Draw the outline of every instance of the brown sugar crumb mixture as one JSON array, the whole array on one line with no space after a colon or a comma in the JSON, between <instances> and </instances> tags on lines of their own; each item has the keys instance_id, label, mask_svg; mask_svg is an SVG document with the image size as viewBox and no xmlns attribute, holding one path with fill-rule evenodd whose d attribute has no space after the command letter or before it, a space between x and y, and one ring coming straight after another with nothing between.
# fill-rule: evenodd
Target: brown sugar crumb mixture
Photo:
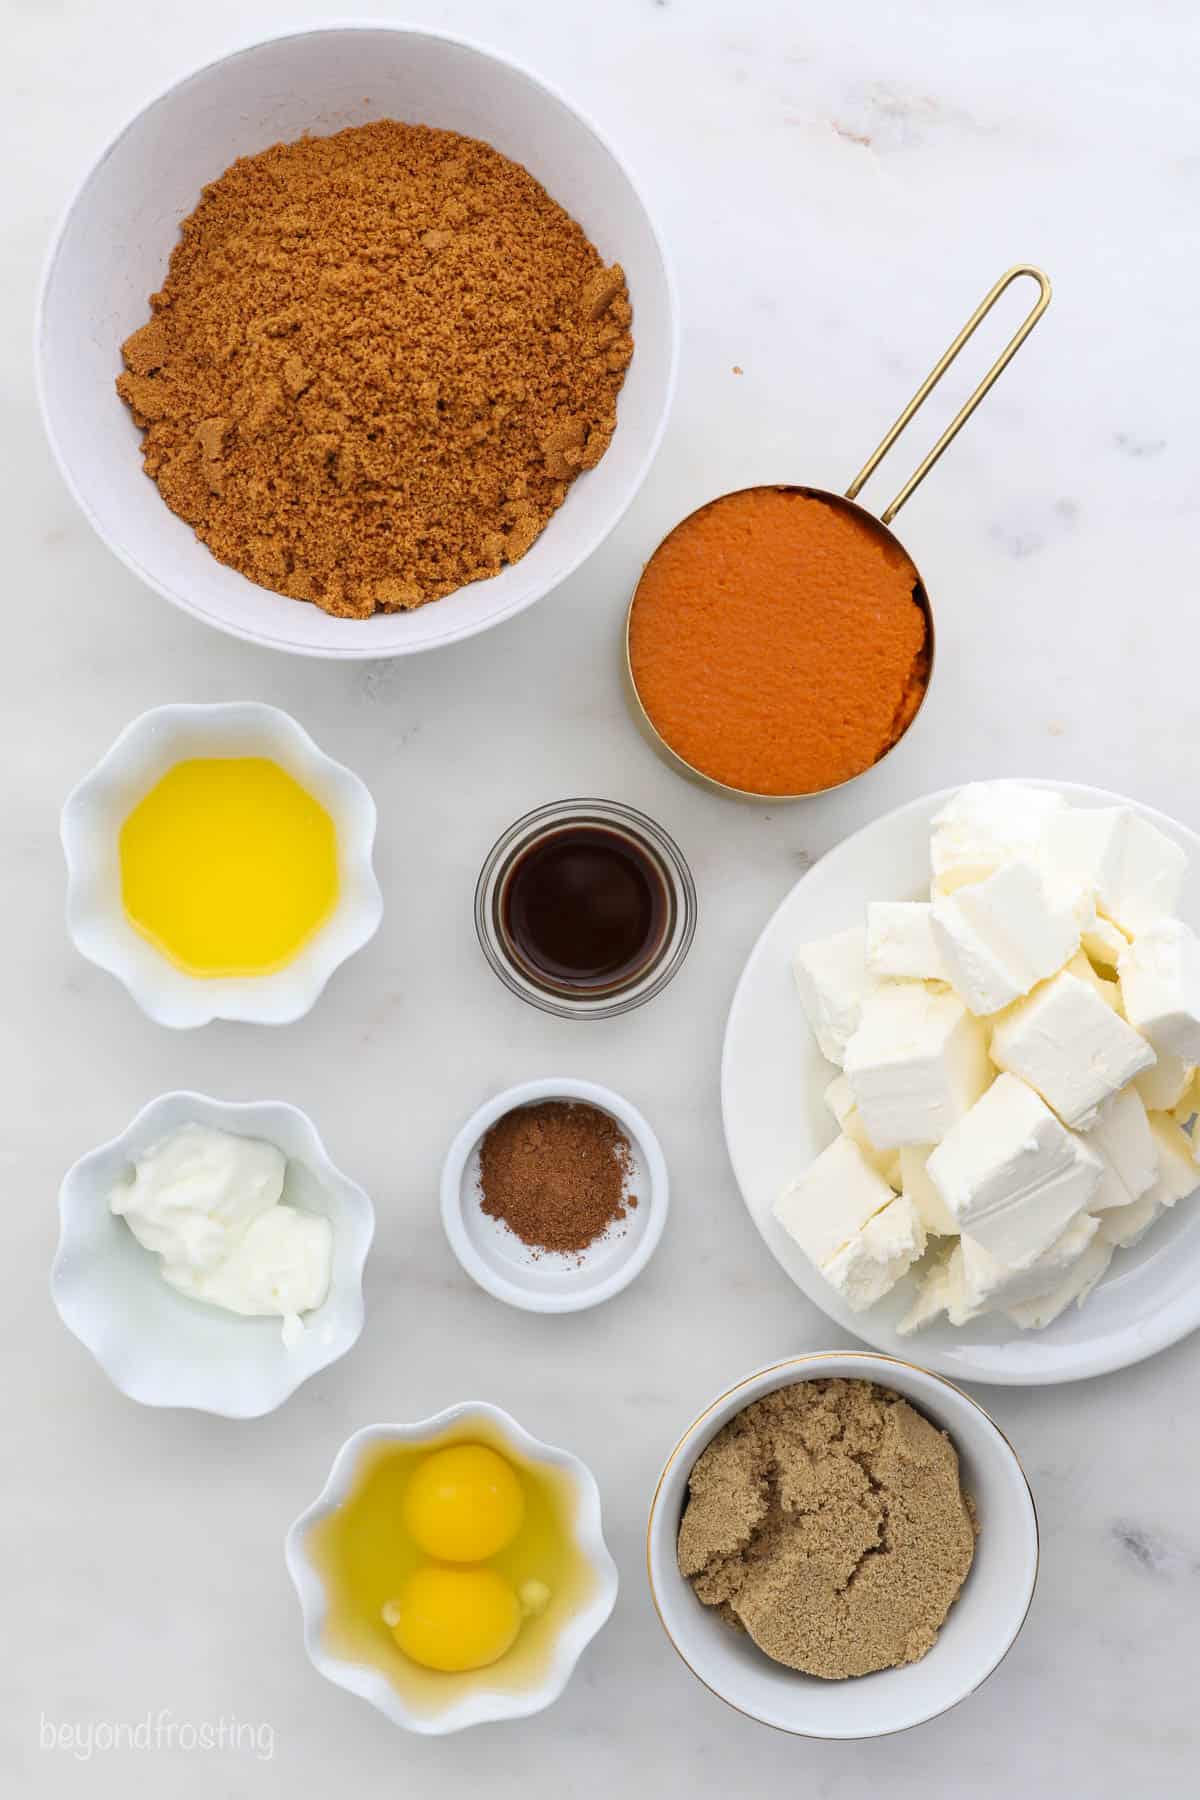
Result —
<instances>
[{"instance_id":1,"label":"brown sugar crumb mixture","mask_svg":"<svg viewBox=\"0 0 1200 1800\"><path fill-rule=\"evenodd\" d=\"M580 1254L639 1203L627 1189L633 1169L629 1140L611 1117L593 1106L562 1101L550 1101L514 1109L492 1125L483 1140L480 1155L480 1188L483 1213L506 1224L526 1245L538 1250Z\"/></svg>"},{"instance_id":2,"label":"brown sugar crumb mixture","mask_svg":"<svg viewBox=\"0 0 1200 1800\"><path fill-rule=\"evenodd\" d=\"M795 488L757 487L726 495L683 520L661 544L642 574L630 613L629 643L632 672L641 702L657 731L686 763L727 786L761 795L791 795L823 790L869 768L904 732L920 704L929 676L928 620L914 593L920 581L913 564L885 534L850 511Z\"/></svg>"},{"instance_id":3,"label":"brown sugar crumb mixture","mask_svg":"<svg viewBox=\"0 0 1200 1800\"><path fill-rule=\"evenodd\" d=\"M218 558L262 586L350 618L420 606L520 559L543 530L576 475L599 462L615 429L617 397L632 353L631 312L621 266L606 267L584 233L528 172L484 143L447 131L385 121L275 147L238 161L208 187L183 225L162 291L151 296L152 319L125 342L118 391L145 432L142 460L164 498Z\"/></svg>"},{"instance_id":4,"label":"brown sugar crumb mixture","mask_svg":"<svg viewBox=\"0 0 1200 1800\"><path fill-rule=\"evenodd\" d=\"M678 1537L679 1568L703 1603L717 1608L775 1661L814 1676L837 1680L917 1661L931 1648L972 1564L975 1539L973 1512L960 1487L957 1455L951 1440L897 1394L867 1381L834 1379L798 1382L755 1401L726 1425L699 1458L690 1475L689 1497Z\"/></svg>"}]
</instances>

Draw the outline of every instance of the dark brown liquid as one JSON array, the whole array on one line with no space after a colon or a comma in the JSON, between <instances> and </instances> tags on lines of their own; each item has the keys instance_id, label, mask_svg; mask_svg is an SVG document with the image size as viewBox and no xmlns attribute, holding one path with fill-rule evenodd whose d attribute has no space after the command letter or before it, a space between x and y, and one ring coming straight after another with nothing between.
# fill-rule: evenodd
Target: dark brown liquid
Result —
<instances>
[{"instance_id":1,"label":"dark brown liquid","mask_svg":"<svg viewBox=\"0 0 1200 1800\"><path fill-rule=\"evenodd\" d=\"M609 988L627 983L647 966L663 943L669 911L668 895L662 876L649 854L634 840L600 826L582 825L555 829L526 849L514 864L499 899L502 930L518 958L538 980L575 990Z\"/></svg>"}]
</instances>

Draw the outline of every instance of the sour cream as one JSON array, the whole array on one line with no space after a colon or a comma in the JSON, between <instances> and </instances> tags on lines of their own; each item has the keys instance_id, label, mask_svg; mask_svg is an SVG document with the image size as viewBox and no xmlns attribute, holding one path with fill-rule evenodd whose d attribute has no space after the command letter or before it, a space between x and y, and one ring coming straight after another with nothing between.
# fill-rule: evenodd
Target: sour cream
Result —
<instances>
[{"instance_id":1,"label":"sour cream","mask_svg":"<svg viewBox=\"0 0 1200 1800\"><path fill-rule=\"evenodd\" d=\"M283 1153L272 1144L189 1122L149 1148L134 1164L132 1179L119 1184L110 1194L110 1206L145 1248L159 1256L161 1277L171 1286L193 1298L244 1316L282 1316L284 1343L292 1345L301 1337L300 1315L321 1305L328 1290L332 1257L332 1233L328 1219L299 1211L282 1199L287 1164Z\"/></svg>"}]
</instances>

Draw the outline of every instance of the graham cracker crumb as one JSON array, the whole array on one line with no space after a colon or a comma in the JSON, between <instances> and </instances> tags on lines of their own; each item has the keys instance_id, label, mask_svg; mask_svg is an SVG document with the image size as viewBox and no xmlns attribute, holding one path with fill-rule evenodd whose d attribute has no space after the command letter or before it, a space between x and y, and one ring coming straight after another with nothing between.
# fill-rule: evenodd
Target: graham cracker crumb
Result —
<instances>
[{"instance_id":1,"label":"graham cracker crumb","mask_svg":"<svg viewBox=\"0 0 1200 1800\"><path fill-rule=\"evenodd\" d=\"M307 137L239 159L207 186L181 228L162 290L150 297L151 319L127 339L117 390L143 432L143 464L165 500L218 559L264 586L346 618L409 609L496 574L527 551L566 497L568 483L596 466L612 438L623 375L634 350L624 270L605 263L581 229L526 170L483 142L425 126L379 121L321 137ZM519 520L505 511L515 488L528 504Z\"/></svg>"}]
</instances>

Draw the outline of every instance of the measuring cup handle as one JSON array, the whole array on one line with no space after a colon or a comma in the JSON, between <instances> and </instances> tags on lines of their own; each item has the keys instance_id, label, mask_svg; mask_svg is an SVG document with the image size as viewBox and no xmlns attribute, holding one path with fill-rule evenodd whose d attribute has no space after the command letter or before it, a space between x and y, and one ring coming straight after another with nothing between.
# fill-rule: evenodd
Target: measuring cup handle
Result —
<instances>
[{"instance_id":1,"label":"measuring cup handle","mask_svg":"<svg viewBox=\"0 0 1200 1800\"><path fill-rule=\"evenodd\" d=\"M999 278L965 324L846 490L846 499L854 499L994 305L1012 283L1022 277L1029 277L1039 286L1039 298L1017 331L944 432L879 519L887 526L948 447L1007 366L1048 307L1051 299L1051 284L1044 272L1030 265L1016 265Z\"/></svg>"}]
</instances>

